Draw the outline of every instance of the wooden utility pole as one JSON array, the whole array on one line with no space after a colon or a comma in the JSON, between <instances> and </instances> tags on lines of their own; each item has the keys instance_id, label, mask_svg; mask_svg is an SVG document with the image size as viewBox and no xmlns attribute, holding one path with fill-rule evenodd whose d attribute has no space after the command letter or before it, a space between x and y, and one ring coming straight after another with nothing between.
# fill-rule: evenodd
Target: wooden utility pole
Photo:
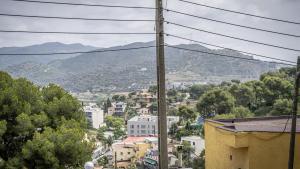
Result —
<instances>
[{"instance_id":1,"label":"wooden utility pole","mask_svg":"<svg viewBox=\"0 0 300 169\"><path fill-rule=\"evenodd\" d=\"M114 157L115 155L114 167L115 169L119 168L117 166L117 152L115 152L115 153Z\"/></svg>"},{"instance_id":2,"label":"wooden utility pole","mask_svg":"<svg viewBox=\"0 0 300 169\"><path fill-rule=\"evenodd\" d=\"M162 0L156 0L156 48L157 70L157 76L158 98L158 127L159 131L158 135L159 147L159 168L162 169L166 169L168 168L168 164L167 133L167 127L166 106L165 85L165 71L164 50L164 24Z\"/></svg>"},{"instance_id":3,"label":"wooden utility pole","mask_svg":"<svg viewBox=\"0 0 300 169\"><path fill-rule=\"evenodd\" d=\"M294 97L293 104L292 121L291 127L290 140L289 158L288 165L288 169L294 169L294 163L295 149L295 145L296 127L297 118L298 106L299 89L300 75L300 57L299 55L297 62L296 72L295 79L295 86Z\"/></svg>"}]
</instances>

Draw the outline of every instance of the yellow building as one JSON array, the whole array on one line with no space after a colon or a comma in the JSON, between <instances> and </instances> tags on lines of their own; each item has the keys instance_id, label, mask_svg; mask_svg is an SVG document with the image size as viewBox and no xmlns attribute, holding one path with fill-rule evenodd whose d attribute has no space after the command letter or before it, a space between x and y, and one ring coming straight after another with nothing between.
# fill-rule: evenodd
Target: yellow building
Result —
<instances>
[{"instance_id":1,"label":"yellow building","mask_svg":"<svg viewBox=\"0 0 300 169\"><path fill-rule=\"evenodd\" d=\"M259 118L237 119L215 120L206 120L205 125L205 151L206 169L286 169L288 165L290 134L291 119L290 121L287 117L269 117ZM295 160L294 169L300 169L300 117L298 117L297 124L296 146L295 151Z\"/></svg>"},{"instance_id":2,"label":"yellow building","mask_svg":"<svg viewBox=\"0 0 300 169\"><path fill-rule=\"evenodd\" d=\"M129 168L130 164L134 163L144 157L147 151L151 146L151 143L146 140L153 139L155 139L155 137L151 138L145 137L129 137L127 138L121 142L117 143L114 143L112 146L112 151L114 156L113 161L117 160L117 168L120 168L125 169ZM116 159L115 157L116 155Z\"/></svg>"}]
</instances>

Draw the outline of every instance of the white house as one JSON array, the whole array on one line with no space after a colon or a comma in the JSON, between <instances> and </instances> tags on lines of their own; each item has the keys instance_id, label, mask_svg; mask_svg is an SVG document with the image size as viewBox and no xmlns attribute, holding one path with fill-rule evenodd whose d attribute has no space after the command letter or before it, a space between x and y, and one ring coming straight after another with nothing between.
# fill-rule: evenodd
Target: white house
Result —
<instances>
[{"instance_id":1,"label":"white house","mask_svg":"<svg viewBox=\"0 0 300 169\"><path fill-rule=\"evenodd\" d=\"M147 108L141 108L137 110L137 112L139 115L148 114L149 114L149 109Z\"/></svg>"},{"instance_id":2,"label":"white house","mask_svg":"<svg viewBox=\"0 0 300 169\"><path fill-rule=\"evenodd\" d=\"M102 109L100 108L95 104L90 103L89 105L85 106L83 107L85 108L83 108L88 122L90 126L97 129L102 125L104 121L103 118L103 114L104 114Z\"/></svg>"},{"instance_id":3,"label":"white house","mask_svg":"<svg viewBox=\"0 0 300 169\"><path fill-rule=\"evenodd\" d=\"M122 102L118 102L114 104L114 115L119 116L123 116L125 112L126 107L126 103Z\"/></svg>"},{"instance_id":4,"label":"white house","mask_svg":"<svg viewBox=\"0 0 300 169\"><path fill-rule=\"evenodd\" d=\"M158 118L157 116L145 115L139 115L141 116L136 116L127 121L127 135L130 136L153 136L158 134ZM168 116L167 119L167 123L168 131L169 129L173 123L177 123L179 120L179 116Z\"/></svg>"},{"instance_id":5,"label":"white house","mask_svg":"<svg viewBox=\"0 0 300 169\"><path fill-rule=\"evenodd\" d=\"M181 143L185 141L186 142L188 142L195 151L195 155L197 156L199 156L203 149L204 151L205 147L205 143L204 139L203 139L199 136L187 136L185 137L181 137ZM194 155L190 155L193 156L194 156Z\"/></svg>"}]
</instances>

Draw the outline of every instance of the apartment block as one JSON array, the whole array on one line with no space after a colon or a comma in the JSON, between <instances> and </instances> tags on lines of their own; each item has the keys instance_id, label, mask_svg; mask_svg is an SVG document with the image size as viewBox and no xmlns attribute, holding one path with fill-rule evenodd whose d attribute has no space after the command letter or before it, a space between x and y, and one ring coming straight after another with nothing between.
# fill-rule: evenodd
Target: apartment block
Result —
<instances>
[{"instance_id":1,"label":"apartment block","mask_svg":"<svg viewBox=\"0 0 300 169\"><path fill-rule=\"evenodd\" d=\"M141 116L136 116L129 120L128 119L127 126L127 134L130 136L154 136L158 134L158 118L157 116L145 115L139 115ZM177 123L179 120L179 116L168 116L167 119L167 128L169 129L173 123Z\"/></svg>"}]
</instances>

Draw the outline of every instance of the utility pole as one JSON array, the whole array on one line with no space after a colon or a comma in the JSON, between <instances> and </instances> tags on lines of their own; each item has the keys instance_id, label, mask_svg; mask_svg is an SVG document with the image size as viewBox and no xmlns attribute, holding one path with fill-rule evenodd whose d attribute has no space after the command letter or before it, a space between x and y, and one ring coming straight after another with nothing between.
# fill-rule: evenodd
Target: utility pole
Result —
<instances>
[{"instance_id":1,"label":"utility pole","mask_svg":"<svg viewBox=\"0 0 300 169\"><path fill-rule=\"evenodd\" d=\"M291 128L290 141L289 158L288 165L288 169L294 169L294 161L295 149L295 145L296 127L297 118L298 104L299 88L300 76L300 72L299 74L300 68L300 56L299 56L297 61L297 65L295 79L295 84L294 99L293 104L292 121Z\"/></svg>"},{"instance_id":2,"label":"utility pole","mask_svg":"<svg viewBox=\"0 0 300 169\"><path fill-rule=\"evenodd\" d=\"M158 98L158 127L159 131L158 135L159 149L159 168L162 169L166 169L168 168L168 164L167 133L167 127L166 106L165 85L165 71L164 50L164 28L163 7L163 0L156 0L156 48L157 70L157 76Z\"/></svg>"},{"instance_id":3,"label":"utility pole","mask_svg":"<svg viewBox=\"0 0 300 169\"><path fill-rule=\"evenodd\" d=\"M116 151L114 157L115 155L115 162L114 160L115 165L114 163L114 168L117 169L118 168L117 165L117 153Z\"/></svg>"}]
</instances>

